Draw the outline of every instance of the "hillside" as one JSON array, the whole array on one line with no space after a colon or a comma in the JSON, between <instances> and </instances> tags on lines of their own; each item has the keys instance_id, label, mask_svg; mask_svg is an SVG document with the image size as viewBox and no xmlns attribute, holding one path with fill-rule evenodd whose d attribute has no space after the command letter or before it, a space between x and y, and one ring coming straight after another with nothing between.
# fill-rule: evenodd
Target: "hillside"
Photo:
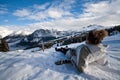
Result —
<instances>
[{"instance_id":1,"label":"hillside","mask_svg":"<svg viewBox=\"0 0 120 80\"><path fill-rule=\"evenodd\" d=\"M38 48L34 49L24 50L19 50L7 52L0 52L0 80L119 80L120 78L120 68L119 70L120 62L120 49L119 51L120 45L120 34L117 35L109 37L106 37L103 42L104 44L108 44L109 46L108 50L107 51L107 55L108 65L104 66L97 65L99 66L94 65L90 65L90 67L84 71L86 72L79 75L73 66L69 64L70 65L62 65L58 66L53 63L57 60L66 58L64 55L59 52L56 52L53 47L50 48L45 50L44 52L42 51L38 51ZM82 43L77 43L68 45L70 47L74 47L81 44Z\"/></svg>"}]
</instances>

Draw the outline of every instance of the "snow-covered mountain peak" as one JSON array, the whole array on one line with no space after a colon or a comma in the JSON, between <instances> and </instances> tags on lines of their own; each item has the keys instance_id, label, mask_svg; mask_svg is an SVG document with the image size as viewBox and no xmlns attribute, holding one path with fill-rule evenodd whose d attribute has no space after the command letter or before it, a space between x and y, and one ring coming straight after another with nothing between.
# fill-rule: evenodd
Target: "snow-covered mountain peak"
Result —
<instances>
[{"instance_id":1,"label":"snow-covered mountain peak","mask_svg":"<svg viewBox=\"0 0 120 80\"><path fill-rule=\"evenodd\" d=\"M89 25L89 26L83 28L84 31L96 30L105 29L105 27L100 25L94 24L93 25Z\"/></svg>"},{"instance_id":2,"label":"snow-covered mountain peak","mask_svg":"<svg viewBox=\"0 0 120 80\"><path fill-rule=\"evenodd\" d=\"M20 31L15 31L11 34L10 35L12 36L17 35L21 35L25 36L31 34L31 32L26 30L18 30Z\"/></svg>"},{"instance_id":3,"label":"snow-covered mountain peak","mask_svg":"<svg viewBox=\"0 0 120 80\"><path fill-rule=\"evenodd\" d=\"M39 29L35 31L30 35L33 35L35 37L40 37L45 36L43 37L47 36L50 36L51 35L51 31L46 29Z\"/></svg>"},{"instance_id":4,"label":"snow-covered mountain peak","mask_svg":"<svg viewBox=\"0 0 120 80\"><path fill-rule=\"evenodd\" d=\"M101 29L102 28L103 29L105 27L100 25L94 24L92 25L86 26L89 28L97 29Z\"/></svg>"},{"instance_id":5,"label":"snow-covered mountain peak","mask_svg":"<svg viewBox=\"0 0 120 80\"><path fill-rule=\"evenodd\" d=\"M14 31L9 29L8 28L2 27L0 27L0 28L0 34L3 38L4 37L12 33Z\"/></svg>"}]
</instances>

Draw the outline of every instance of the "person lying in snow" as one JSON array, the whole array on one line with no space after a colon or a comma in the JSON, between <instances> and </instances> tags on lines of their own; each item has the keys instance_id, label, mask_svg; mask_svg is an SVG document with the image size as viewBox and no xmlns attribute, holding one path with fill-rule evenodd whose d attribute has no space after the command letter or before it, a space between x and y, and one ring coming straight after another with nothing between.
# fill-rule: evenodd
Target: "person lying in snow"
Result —
<instances>
[{"instance_id":1,"label":"person lying in snow","mask_svg":"<svg viewBox=\"0 0 120 80\"><path fill-rule=\"evenodd\" d=\"M91 31L89 32L87 37L86 40L85 44L80 45L75 48L67 48L69 47L61 48L55 48L56 51L60 51L64 53L68 58L68 60L64 60L56 61L55 64L58 65L70 63L72 63L79 72L84 72L84 70L89 64L94 62L99 64L103 65L107 63L106 58L106 48L107 46L102 44L101 41L102 41L104 37L108 35L108 32L104 30L93 30L95 31Z\"/></svg>"}]
</instances>

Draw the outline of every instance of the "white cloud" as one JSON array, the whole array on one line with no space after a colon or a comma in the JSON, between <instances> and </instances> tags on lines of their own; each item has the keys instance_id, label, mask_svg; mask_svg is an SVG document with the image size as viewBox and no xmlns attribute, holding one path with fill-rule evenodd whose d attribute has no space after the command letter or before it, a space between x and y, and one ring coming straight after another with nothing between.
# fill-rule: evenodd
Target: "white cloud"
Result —
<instances>
[{"instance_id":1,"label":"white cloud","mask_svg":"<svg viewBox=\"0 0 120 80\"><path fill-rule=\"evenodd\" d=\"M42 5L35 4L32 6L36 9L44 10L45 9L51 4L48 3L46 3Z\"/></svg>"},{"instance_id":2,"label":"white cloud","mask_svg":"<svg viewBox=\"0 0 120 80\"><path fill-rule=\"evenodd\" d=\"M22 20L28 19L29 20L34 20L38 21L43 20L48 18L59 19L57 18L62 18L64 16L68 15L72 15L69 10L70 8L71 10L71 4L75 3L74 2L74 0L69 1L67 0L62 1L64 2L56 1L54 2L50 4L51 3L46 3L42 5L38 5L38 4L33 5L31 9L27 8L29 9L25 8L27 9L16 10L13 14L13 15L17 16Z\"/></svg>"},{"instance_id":3,"label":"white cloud","mask_svg":"<svg viewBox=\"0 0 120 80\"><path fill-rule=\"evenodd\" d=\"M85 9L85 12L98 13L102 13L107 12L109 7L109 3L104 1L102 2L89 4L85 4L85 7L88 9Z\"/></svg>"},{"instance_id":4,"label":"white cloud","mask_svg":"<svg viewBox=\"0 0 120 80\"><path fill-rule=\"evenodd\" d=\"M78 18L74 18L72 13L70 11L72 8L72 6L75 2L75 0L70 0L68 3L68 0L64 0L63 2L56 1L55 3L52 3L50 7L46 9L45 9L48 4L49 3L42 5L34 5L35 10L27 10L29 9L24 10L24 9L17 12L21 13L25 13L21 16L20 14L20 18L26 19L39 21L43 20L43 21L42 22L32 23L33 24L28 24L29 27L38 28L43 28L52 29L52 28L60 30L67 30L71 29L74 30L78 30L83 27L87 26L91 24L96 24L106 26L118 25L120 20L120 9L119 11L120 5L120 0L114 0L110 3L109 1L102 1L95 3L86 3L84 6L83 13L78 16ZM44 21L45 20L43 19L48 19L46 18L52 18L55 20L48 21ZM65 15L69 17L64 17ZM19 14L15 15L18 16L18 15ZM73 15L76 16L78 15ZM44 9L46 10L43 10Z\"/></svg>"},{"instance_id":5,"label":"white cloud","mask_svg":"<svg viewBox=\"0 0 120 80\"><path fill-rule=\"evenodd\" d=\"M7 18L5 21L4 19L4 22L8 22Z\"/></svg>"},{"instance_id":6,"label":"white cloud","mask_svg":"<svg viewBox=\"0 0 120 80\"><path fill-rule=\"evenodd\" d=\"M109 12L109 3L106 1L102 1L104 2L94 3L88 3L84 5L85 9L84 8L84 13L80 15L80 17L85 18L94 18L92 17L97 18L98 18L105 15Z\"/></svg>"},{"instance_id":7,"label":"white cloud","mask_svg":"<svg viewBox=\"0 0 120 80\"><path fill-rule=\"evenodd\" d=\"M32 13L27 9L20 9L22 10L17 10L12 14L19 17L23 17L28 16Z\"/></svg>"},{"instance_id":8,"label":"white cloud","mask_svg":"<svg viewBox=\"0 0 120 80\"><path fill-rule=\"evenodd\" d=\"M7 10L6 5L1 5L0 3L0 14L4 14L8 12L8 8Z\"/></svg>"},{"instance_id":9,"label":"white cloud","mask_svg":"<svg viewBox=\"0 0 120 80\"><path fill-rule=\"evenodd\" d=\"M68 18L66 19L60 19L53 21L49 21L34 23L28 25L28 26L35 29L41 28L46 29L51 29L64 30L72 30L70 29L75 30L80 30L82 27L87 26L89 25L85 23L87 22L82 21L82 19ZM81 23L82 23L82 24L81 25Z\"/></svg>"},{"instance_id":10,"label":"white cloud","mask_svg":"<svg viewBox=\"0 0 120 80\"><path fill-rule=\"evenodd\" d=\"M116 24L120 24L119 22L120 20L119 16L120 16L119 10L120 6L119 3L120 5L120 0L113 0L110 4L108 1L104 1L97 3L87 3L85 6L84 13L80 15L81 20L82 19L86 19L86 22L89 22L91 24L97 24L107 26L111 26Z\"/></svg>"},{"instance_id":11,"label":"white cloud","mask_svg":"<svg viewBox=\"0 0 120 80\"><path fill-rule=\"evenodd\" d=\"M63 12L58 10L53 9L49 9L51 10L48 10L48 15L52 18L61 18L63 14Z\"/></svg>"}]
</instances>

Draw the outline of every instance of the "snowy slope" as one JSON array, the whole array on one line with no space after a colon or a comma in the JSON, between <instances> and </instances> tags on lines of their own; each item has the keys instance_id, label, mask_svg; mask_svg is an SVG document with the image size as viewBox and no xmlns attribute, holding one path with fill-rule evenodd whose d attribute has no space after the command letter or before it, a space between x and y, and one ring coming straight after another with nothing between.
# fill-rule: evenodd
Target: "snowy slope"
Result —
<instances>
[{"instance_id":1,"label":"snowy slope","mask_svg":"<svg viewBox=\"0 0 120 80\"><path fill-rule=\"evenodd\" d=\"M104 66L97 65L97 66L90 65L90 67L84 71L86 72L79 75L73 66L69 64L65 65L63 65L57 66L53 63L57 60L61 59L65 59L66 57L62 54L60 52L56 52L54 49L54 48L47 49L43 52L44 51L39 51L35 49L27 50L20 50L8 52L0 52L0 80L120 80L120 68L119 70L120 64L120 49L119 51L120 45L120 33L119 35L108 37L102 42L105 44L109 44L109 47L107 53L108 65ZM77 45L82 44L80 43L75 43L77 44L72 44L68 46L70 47L74 47Z\"/></svg>"}]
</instances>

